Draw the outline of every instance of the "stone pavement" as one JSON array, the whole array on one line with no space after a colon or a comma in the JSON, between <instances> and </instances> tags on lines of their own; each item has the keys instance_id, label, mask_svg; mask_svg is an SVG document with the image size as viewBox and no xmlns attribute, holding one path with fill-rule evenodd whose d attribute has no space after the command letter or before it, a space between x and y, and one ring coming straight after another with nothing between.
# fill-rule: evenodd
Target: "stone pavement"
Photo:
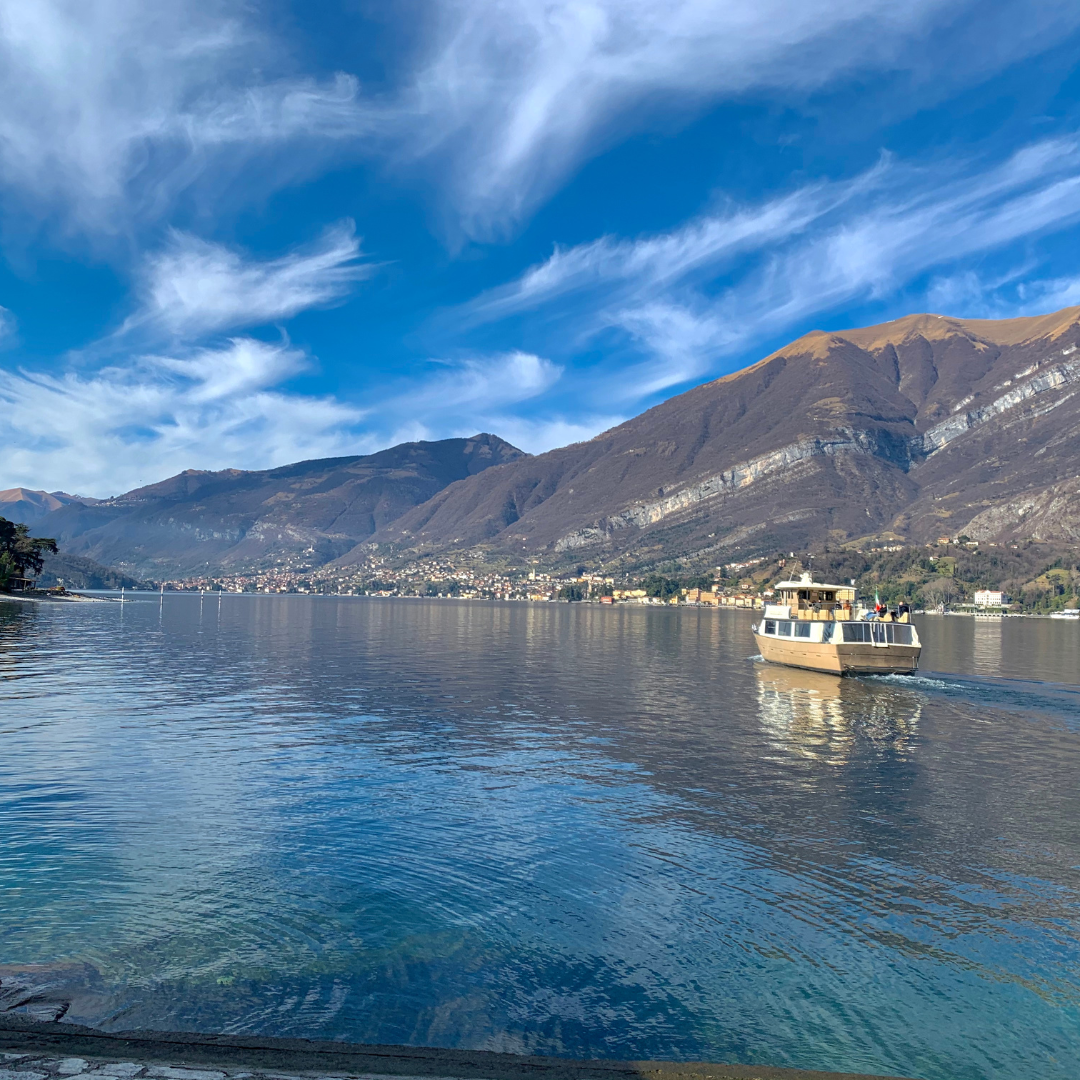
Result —
<instances>
[{"instance_id":1,"label":"stone pavement","mask_svg":"<svg viewBox=\"0 0 1080 1080\"><path fill-rule=\"evenodd\" d=\"M276 1072L254 1072L243 1069L210 1069L181 1066L153 1064L135 1061L104 1061L75 1057L64 1057L26 1053L0 1053L0 1080L68 1080L75 1077L97 1080L311 1080L319 1074L291 1074ZM339 1075L318 1078L321 1080L400 1080L400 1078L365 1074L347 1078ZM425 1080L437 1080L428 1076Z\"/></svg>"},{"instance_id":2,"label":"stone pavement","mask_svg":"<svg viewBox=\"0 0 1080 1080\"><path fill-rule=\"evenodd\" d=\"M886 1080L890 1078L755 1066L705 1063L589 1061L478 1051L225 1035L136 1031L111 1033L70 1023L37 1021L28 1017L0 1013L0 1080L226 1080Z\"/></svg>"}]
</instances>

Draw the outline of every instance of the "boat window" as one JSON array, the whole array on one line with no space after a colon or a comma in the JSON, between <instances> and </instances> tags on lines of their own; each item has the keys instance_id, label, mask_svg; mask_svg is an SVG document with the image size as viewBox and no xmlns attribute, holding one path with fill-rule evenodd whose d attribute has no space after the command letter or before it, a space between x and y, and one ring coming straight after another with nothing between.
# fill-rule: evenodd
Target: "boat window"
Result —
<instances>
[{"instance_id":1,"label":"boat window","mask_svg":"<svg viewBox=\"0 0 1080 1080\"><path fill-rule=\"evenodd\" d=\"M800 600L805 600L809 599L809 595L808 590L799 590L798 595Z\"/></svg>"},{"instance_id":2,"label":"boat window","mask_svg":"<svg viewBox=\"0 0 1080 1080\"><path fill-rule=\"evenodd\" d=\"M801 638L810 638L811 624L808 622L798 622L794 624L794 636Z\"/></svg>"},{"instance_id":3,"label":"boat window","mask_svg":"<svg viewBox=\"0 0 1080 1080\"><path fill-rule=\"evenodd\" d=\"M778 621L778 632L779 636L786 636L790 637L792 625L790 621Z\"/></svg>"},{"instance_id":4,"label":"boat window","mask_svg":"<svg viewBox=\"0 0 1080 1080\"><path fill-rule=\"evenodd\" d=\"M868 623L862 622L845 622L843 625L843 638L845 642L870 642L870 628Z\"/></svg>"},{"instance_id":5,"label":"boat window","mask_svg":"<svg viewBox=\"0 0 1080 1080\"><path fill-rule=\"evenodd\" d=\"M825 602L835 602L835 593L831 591L826 591L824 594L824 598Z\"/></svg>"},{"instance_id":6,"label":"boat window","mask_svg":"<svg viewBox=\"0 0 1080 1080\"><path fill-rule=\"evenodd\" d=\"M905 645L910 645L913 643L912 630L912 626L905 624L888 624L888 639L890 643Z\"/></svg>"},{"instance_id":7,"label":"boat window","mask_svg":"<svg viewBox=\"0 0 1080 1080\"><path fill-rule=\"evenodd\" d=\"M836 624L832 622L827 622L823 624L822 641L826 643L830 642L832 639Z\"/></svg>"},{"instance_id":8,"label":"boat window","mask_svg":"<svg viewBox=\"0 0 1080 1080\"><path fill-rule=\"evenodd\" d=\"M776 624L775 620L766 620L764 624L764 634L769 635L776 635Z\"/></svg>"}]
</instances>

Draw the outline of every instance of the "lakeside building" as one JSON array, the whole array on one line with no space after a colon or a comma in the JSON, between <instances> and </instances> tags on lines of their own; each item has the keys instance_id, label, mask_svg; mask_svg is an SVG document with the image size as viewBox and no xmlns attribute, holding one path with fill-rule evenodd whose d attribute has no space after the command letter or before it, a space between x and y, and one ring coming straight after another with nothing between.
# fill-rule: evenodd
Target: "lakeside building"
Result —
<instances>
[{"instance_id":1,"label":"lakeside building","mask_svg":"<svg viewBox=\"0 0 1080 1080\"><path fill-rule=\"evenodd\" d=\"M759 609L763 607L764 601L760 596L746 592L724 595L719 598L719 602L720 606L750 609Z\"/></svg>"}]
</instances>

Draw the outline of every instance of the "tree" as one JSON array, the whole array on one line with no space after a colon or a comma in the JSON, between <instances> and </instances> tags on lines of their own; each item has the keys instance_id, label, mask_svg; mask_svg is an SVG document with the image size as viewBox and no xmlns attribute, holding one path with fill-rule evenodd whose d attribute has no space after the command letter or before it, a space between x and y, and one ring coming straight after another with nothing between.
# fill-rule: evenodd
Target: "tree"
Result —
<instances>
[{"instance_id":1,"label":"tree","mask_svg":"<svg viewBox=\"0 0 1080 1080\"><path fill-rule=\"evenodd\" d=\"M570 601L581 601L585 599L586 590L582 586L575 584L570 584L559 590L559 598Z\"/></svg>"},{"instance_id":2,"label":"tree","mask_svg":"<svg viewBox=\"0 0 1080 1080\"><path fill-rule=\"evenodd\" d=\"M645 578L642 584L647 596L665 600L678 595L681 587L679 580L664 577L658 574L652 574Z\"/></svg>"},{"instance_id":3,"label":"tree","mask_svg":"<svg viewBox=\"0 0 1080 1080\"><path fill-rule=\"evenodd\" d=\"M54 539L30 537L28 526L22 523L15 523L0 517L0 557L5 569L0 571L0 577L6 573L6 578L22 576L36 576L42 572L45 552L57 554L58 549Z\"/></svg>"},{"instance_id":4,"label":"tree","mask_svg":"<svg viewBox=\"0 0 1080 1080\"><path fill-rule=\"evenodd\" d=\"M954 586L952 580L942 577L924 584L920 591L924 604L933 607L945 607L951 602Z\"/></svg>"},{"instance_id":5,"label":"tree","mask_svg":"<svg viewBox=\"0 0 1080 1080\"><path fill-rule=\"evenodd\" d=\"M16 576L16 569L13 561L10 555L7 551L0 551L0 589L6 588L8 582L12 576Z\"/></svg>"}]
</instances>

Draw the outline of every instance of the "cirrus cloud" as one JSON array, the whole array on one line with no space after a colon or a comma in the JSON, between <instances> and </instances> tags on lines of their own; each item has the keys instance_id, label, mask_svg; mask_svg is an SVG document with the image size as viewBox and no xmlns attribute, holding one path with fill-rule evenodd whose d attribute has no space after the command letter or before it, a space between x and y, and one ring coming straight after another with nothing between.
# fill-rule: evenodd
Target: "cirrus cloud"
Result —
<instances>
[{"instance_id":1,"label":"cirrus cloud","mask_svg":"<svg viewBox=\"0 0 1080 1080\"><path fill-rule=\"evenodd\" d=\"M137 0L40 1L0 0L0 182L15 195L8 225L47 216L86 236L125 235L142 222L167 219L181 194L195 191L207 213L220 201L271 190L350 159L419 166L458 236L491 239L517 227L583 162L625 136L749 94L790 94L794 103L853 74L906 72L909 85L892 106L902 113L1036 52L1080 27L1080 8L1066 0L1002 0L990 10L971 0L711 0L440 0L425 6L411 36L419 45L383 57L387 74L378 94L363 86L353 70L302 69L299 44L275 25L273 10L233 0L163 0L150 6ZM361 69L369 35L350 9L329 7L321 13Z\"/></svg>"},{"instance_id":2,"label":"cirrus cloud","mask_svg":"<svg viewBox=\"0 0 1080 1080\"><path fill-rule=\"evenodd\" d=\"M906 92L892 99L893 110L915 109L945 92L1042 50L1080 26L1080 8L1066 0L1003 0L992 7L968 0L750 0L445 0L435 11L428 49L418 67L399 119L406 133L404 151L427 163L433 156L446 160L444 191L464 236L490 240L517 224L563 182L572 169L628 133L692 114L706 104L756 93L790 93L794 101L855 73L907 72Z\"/></svg>"},{"instance_id":3,"label":"cirrus cloud","mask_svg":"<svg viewBox=\"0 0 1080 1080\"><path fill-rule=\"evenodd\" d=\"M589 376L606 399L628 404L715 371L719 358L734 355L755 343L852 303L863 303L895 295L932 270L962 264L1013 243L1065 230L1080 222L1080 135L1032 143L990 169L957 163L927 169L889 159L850 181L813 185L755 206L731 207L699 217L667 233L631 239L606 237L554 253L510 283L478 297L458 312L462 327L535 313L544 334L554 321L566 350L589 347L602 334L621 338L619 378ZM1038 295L1043 311L1074 296L1070 278L1042 288L1030 283L1001 315L1027 313ZM947 275L929 286L932 297L943 299Z\"/></svg>"},{"instance_id":4,"label":"cirrus cloud","mask_svg":"<svg viewBox=\"0 0 1080 1080\"><path fill-rule=\"evenodd\" d=\"M136 220L165 216L179 193L211 176L223 186L257 155L275 154L288 144L305 143L308 153L277 159L271 184L323 164L335 145L362 137L373 127L372 111L360 103L357 79L342 72L318 77L292 73L286 48L249 6L236 0L160 0L152 5L133 0L36 0L0 0L0 181L18 196L19 212L58 218L66 230L93 235L123 232Z\"/></svg>"},{"instance_id":5,"label":"cirrus cloud","mask_svg":"<svg viewBox=\"0 0 1080 1080\"><path fill-rule=\"evenodd\" d=\"M364 412L331 398L283 392L278 388L284 380L305 370L309 359L299 350L238 337L219 348L192 350L180 356L147 356L91 373L73 372L57 375L28 371L0 372L0 440L5 446L5 476L16 485L72 490L95 495L115 494L191 467L215 469L229 467L264 468L290 461L355 452L363 440L357 428Z\"/></svg>"},{"instance_id":6,"label":"cirrus cloud","mask_svg":"<svg viewBox=\"0 0 1080 1080\"><path fill-rule=\"evenodd\" d=\"M326 230L317 243L272 260L254 260L233 249L173 229L166 247L146 257L142 272L142 303L139 310L125 322L121 335L138 329L158 331L187 339L237 327L250 327L287 319L304 310L328 305L345 298L355 283L373 274L375 267L358 262L362 251L351 220Z\"/></svg>"}]
</instances>

